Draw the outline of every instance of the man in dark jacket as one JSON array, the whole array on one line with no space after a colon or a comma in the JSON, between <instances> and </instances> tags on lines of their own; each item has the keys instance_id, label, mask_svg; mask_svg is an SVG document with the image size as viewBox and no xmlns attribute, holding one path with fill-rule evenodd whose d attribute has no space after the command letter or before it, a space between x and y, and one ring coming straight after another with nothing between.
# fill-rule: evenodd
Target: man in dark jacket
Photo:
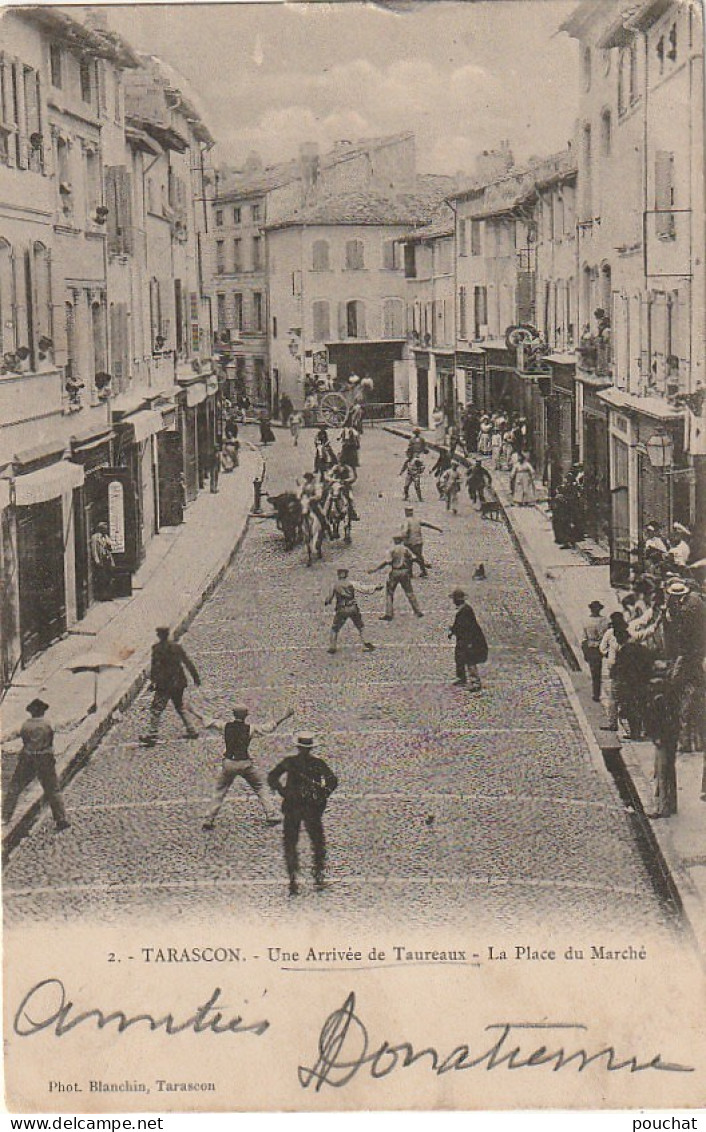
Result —
<instances>
[{"instance_id":1,"label":"man in dark jacket","mask_svg":"<svg viewBox=\"0 0 706 1132\"><path fill-rule=\"evenodd\" d=\"M200 686L200 676L195 666L182 646L170 639L170 631L168 627L157 627L158 642L152 646L150 678L155 693L150 707L150 722L146 733L140 737L140 742L145 746L152 747L156 744L161 716L170 700L185 725L187 737L196 739L199 735L195 725L195 716L183 703L183 695L188 683L184 669L188 670L196 686Z\"/></svg>"},{"instance_id":2,"label":"man in dark jacket","mask_svg":"<svg viewBox=\"0 0 706 1132\"><path fill-rule=\"evenodd\" d=\"M24 722L19 732L22 745L15 770L2 799L2 822L9 822L14 814L20 795L35 778L39 780L46 800L50 807L57 831L63 831L70 827L58 781L53 744L54 731L45 714L48 710L48 704L36 697L26 706L30 718ZM5 744L17 733L5 737Z\"/></svg>"},{"instance_id":3,"label":"man in dark jacket","mask_svg":"<svg viewBox=\"0 0 706 1132\"><path fill-rule=\"evenodd\" d=\"M486 639L471 607L467 602L465 592L461 589L455 589L450 595L457 610L453 625L449 629L449 638L456 638L455 652L456 678L453 682L456 686L468 687L470 691L480 692L482 687L477 665L486 662L488 654ZM468 684L467 673L471 680Z\"/></svg>"},{"instance_id":4,"label":"man in dark jacket","mask_svg":"<svg viewBox=\"0 0 706 1132\"><path fill-rule=\"evenodd\" d=\"M284 856L289 878L289 895L297 895L299 891L298 875L299 869L298 844L302 822L311 840L313 856L313 876L316 889L324 887L326 849L322 818L328 799L338 785L337 777L324 760L313 756L314 738L309 732L298 735L296 755L285 757L268 775L268 786L282 796Z\"/></svg>"}]
</instances>

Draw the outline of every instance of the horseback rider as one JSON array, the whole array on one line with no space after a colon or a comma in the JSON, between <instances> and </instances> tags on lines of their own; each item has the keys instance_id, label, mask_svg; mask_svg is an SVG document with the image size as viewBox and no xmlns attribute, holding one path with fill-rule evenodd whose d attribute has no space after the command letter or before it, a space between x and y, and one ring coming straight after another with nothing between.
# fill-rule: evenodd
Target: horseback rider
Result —
<instances>
[{"instance_id":1,"label":"horseback rider","mask_svg":"<svg viewBox=\"0 0 706 1132\"><path fill-rule=\"evenodd\" d=\"M351 494L351 488L355 480L355 473L347 464L337 463L327 472L327 479L329 484L324 509L330 524L331 511L337 499L342 495L346 500L352 521L358 521L359 517L354 506Z\"/></svg>"},{"instance_id":2,"label":"horseback rider","mask_svg":"<svg viewBox=\"0 0 706 1132\"><path fill-rule=\"evenodd\" d=\"M321 474L329 468L337 463L335 454L332 447L326 428L322 426L318 431L315 437L315 448L314 471Z\"/></svg>"},{"instance_id":3,"label":"horseback rider","mask_svg":"<svg viewBox=\"0 0 706 1132\"><path fill-rule=\"evenodd\" d=\"M305 472L297 494L301 503L302 515L307 515L310 511L316 515L320 522L324 531L329 534L329 527L324 510L324 486L319 476L312 472Z\"/></svg>"}]
</instances>

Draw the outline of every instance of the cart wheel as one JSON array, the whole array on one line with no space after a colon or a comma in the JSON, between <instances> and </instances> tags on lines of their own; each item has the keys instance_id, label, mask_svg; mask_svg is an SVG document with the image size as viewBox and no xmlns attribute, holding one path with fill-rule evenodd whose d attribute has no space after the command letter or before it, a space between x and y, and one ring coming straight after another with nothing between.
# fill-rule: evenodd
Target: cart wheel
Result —
<instances>
[{"instance_id":1,"label":"cart wheel","mask_svg":"<svg viewBox=\"0 0 706 1132\"><path fill-rule=\"evenodd\" d=\"M332 392L324 395L321 400L319 408L321 417L325 420L326 424L335 427L343 424L347 415L348 407L347 401L342 394L336 392Z\"/></svg>"}]
</instances>

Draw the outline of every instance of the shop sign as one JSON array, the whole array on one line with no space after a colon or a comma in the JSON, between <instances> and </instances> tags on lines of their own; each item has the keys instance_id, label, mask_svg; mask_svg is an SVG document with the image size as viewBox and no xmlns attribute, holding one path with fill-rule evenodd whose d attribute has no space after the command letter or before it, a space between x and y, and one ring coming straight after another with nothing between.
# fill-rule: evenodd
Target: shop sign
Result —
<instances>
[{"instance_id":1,"label":"shop sign","mask_svg":"<svg viewBox=\"0 0 706 1132\"><path fill-rule=\"evenodd\" d=\"M121 554L125 553L125 515L124 492L123 484L117 480L111 480L108 486L108 512L109 534L114 553Z\"/></svg>"}]
</instances>

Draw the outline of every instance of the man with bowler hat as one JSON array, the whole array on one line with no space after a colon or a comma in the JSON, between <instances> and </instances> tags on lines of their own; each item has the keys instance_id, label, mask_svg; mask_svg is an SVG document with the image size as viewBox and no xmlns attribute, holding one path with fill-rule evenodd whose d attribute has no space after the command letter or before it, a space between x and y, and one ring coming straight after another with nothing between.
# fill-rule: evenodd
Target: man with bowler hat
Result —
<instances>
[{"instance_id":1,"label":"man with bowler hat","mask_svg":"<svg viewBox=\"0 0 706 1132\"><path fill-rule=\"evenodd\" d=\"M196 686L200 686L200 676L195 666L181 645L170 639L170 631L168 627L162 626L156 629L158 640L152 647L150 680L155 692L150 708L150 720L146 734L140 736L140 743L145 746L152 747L156 744L161 716L170 699L185 726L187 738L198 738L194 714L183 704L183 696L187 686L187 679L184 669L188 670Z\"/></svg>"},{"instance_id":2,"label":"man with bowler hat","mask_svg":"<svg viewBox=\"0 0 706 1132\"><path fill-rule=\"evenodd\" d=\"M592 697L595 702L600 702L602 681L602 655L600 651L600 644L608 627L608 620L603 614L604 604L597 600L593 600L589 605L590 617L584 621L582 640L582 651L591 675L592 685Z\"/></svg>"},{"instance_id":3,"label":"man with bowler hat","mask_svg":"<svg viewBox=\"0 0 706 1132\"><path fill-rule=\"evenodd\" d=\"M19 735L22 741L22 746L14 773L2 801L2 822L10 822L21 794L36 777L40 781L46 800L49 804L58 832L70 828L61 791L58 782L53 744L54 731L46 716L48 704L36 697L26 707L30 717L22 724Z\"/></svg>"},{"instance_id":4,"label":"man with bowler hat","mask_svg":"<svg viewBox=\"0 0 706 1132\"><path fill-rule=\"evenodd\" d=\"M253 762L249 747L252 739L272 734L280 725L294 714L291 708L278 719L255 725L246 722L249 711L245 705L237 704L232 707L233 720L226 723L224 729L225 750L221 769L216 784L214 801L202 825L204 831L212 830L217 816L234 781L239 776L249 785L257 796L269 825L279 824L282 820L275 812L265 789L265 779L259 767Z\"/></svg>"},{"instance_id":5,"label":"man with bowler hat","mask_svg":"<svg viewBox=\"0 0 706 1132\"><path fill-rule=\"evenodd\" d=\"M314 739L312 733L300 733L297 739L297 753L282 760L268 775L268 786L282 796L284 856L289 878L289 892L293 897L299 893L298 873L299 869L298 843L302 822L312 843L314 884L318 890L324 887L326 849L322 818L328 799L338 785L338 779L325 761L313 755Z\"/></svg>"}]
</instances>

